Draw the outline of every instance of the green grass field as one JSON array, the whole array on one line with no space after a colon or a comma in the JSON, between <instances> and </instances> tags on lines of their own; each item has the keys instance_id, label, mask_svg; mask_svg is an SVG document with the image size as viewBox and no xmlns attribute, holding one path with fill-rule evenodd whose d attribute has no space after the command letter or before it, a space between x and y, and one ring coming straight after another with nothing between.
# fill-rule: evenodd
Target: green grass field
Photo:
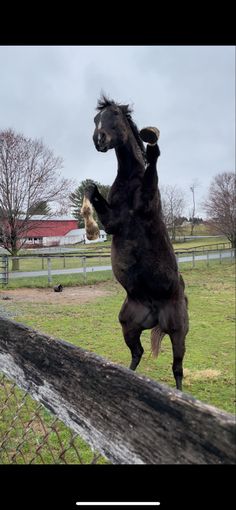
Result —
<instances>
[{"instance_id":1,"label":"green grass field","mask_svg":"<svg viewBox=\"0 0 236 510\"><path fill-rule=\"evenodd\" d=\"M186 343L184 391L189 392L197 398L227 411L233 412L235 396L234 389L234 349L235 345L234 300L234 264L225 261L221 264L212 262L209 267L200 263L194 270L184 267L182 272L186 285L186 290L189 300L190 330ZM125 295L124 290L111 278L111 274L94 273L92 278L100 276L100 286L111 291L110 295L85 304L67 304L62 305L35 303L4 302L4 306L20 321L53 336L64 339L77 345L97 353L114 362L128 366L130 359L129 351L124 342L117 317ZM138 372L161 382L174 386L171 369L172 357L170 339L166 336L163 341L162 350L158 360L153 360L150 354L150 343L149 338L150 332L146 331L142 335L145 354L138 368ZM81 283L74 274L73 280L74 285Z\"/></svg>"},{"instance_id":2,"label":"green grass field","mask_svg":"<svg viewBox=\"0 0 236 510\"><path fill-rule=\"evenodd\" d=\"M183 391L206 403L210 404L233 414L235 407L235 280L234 265L227 260L221 264L213 262L209 268L201 262L194 270L184 266L182 272L186 285L186 291L189 301L190 329L186 342L186 353L184 361L184 374ZM91 274L99 288L110 292L108 296L97 298L90 303L56 304L38 302L8 301L0 301L1 305L11 317L40 331L65 340L124 366L129 366L130 354L125 344L117 317L125 295L123 290L110 274L104 273ZM91 450L80 438L76 438L75 443L76 448L70 448L71 440L71 432L62 422L57 422L56 433L53 427L54 417L45 410L40 412L41 418L31 423L31 418L35 415L37 404L27 397L27 408L16 406L15 396L12 401L8 397L0 429L0 435L10 431L7 453L3 447L0 457L0 463L11 463L13 454L16 463L29 463L35 455L33 463L65 463L78 464L77 450L84 463L91 463L93 456ZM136 372L175 388L171 369L172 359L171 345L168 335L163 339L161 351L157 360L153 359L150 352L150 331L142 333L142 342L145 353ZM74 277L69 280L69 285L81 285L82 281L77 279L78 275L70 275ZM13 422L16 410L21 413L20 420ZM0 402L7 398L4 391L0 389ZM15 388L14 393L20 401L22 392ZM66 452L63 458L59 456L64 447ZM46 437L43 428L51 432ZM106 462L102 457L97 463ZM27 433L24 437L26 424L28 426ZM40 457L35 454L40 448ZM19 449L19 440L22 436L21 445ZM8 391L11 386L7 383Z\"/></svg>"},{"instance_id":3,"label":"green grass field","mask_svg":"<svg viewBox=\"0 0 236 510\"><path fill-rule=\"evenodd\" d=\"M86 255L86 267L96 266L101 265L109 265L111 262L110 253L106 256L102 254L97 256L89 257L87 253L83 256L68 255L64 258L63 256L57 257L55 256L51 257L51 270L59 269L82 268L83 266L83 259ZM32 258L30 257L20 258L19 265L19 272L30 271L36 271L47 270L47 258L36 257ZM12 260L10 260L10 266L9 270L12 271Z\"/></svg>"},{"instance_id":4,"label":"green grass field","mask_svg":"<svg viewBox=\"0 0 236 510\"><path fill-rule=\"evenodd\" d=\"M82 273L78 274L58 275L52 275L52 282L51 286L58 285L56 284L60 283L64 286L70 286L81 285L85 284L90 285L101 282L109 281L113 278L111 269L106 271L101 271L86 273L86 281L84 281L84 277ZM49 287L48 280L48 276L36 277L14 279L10 279L8 284L5 288L9 289L30 288L44 288Z\"/></svg>"}]
</instances>

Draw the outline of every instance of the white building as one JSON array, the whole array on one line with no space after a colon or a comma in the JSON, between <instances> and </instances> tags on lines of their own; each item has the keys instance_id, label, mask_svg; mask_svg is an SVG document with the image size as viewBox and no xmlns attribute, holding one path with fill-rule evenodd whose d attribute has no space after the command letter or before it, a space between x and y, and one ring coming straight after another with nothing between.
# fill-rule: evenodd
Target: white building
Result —
<instances>
[{"instance_id":1,"label":"white building","mask_svg":"<svg viewBox=\"0 0 236 510\"><path fill-rule=\"evenodd\" d=\"M60 239L60 245L72 244L81 243L88 244L92 243L103 242L107 240L107 235L105 231L104 230L100 230L100 235L98 239L94 240L88 240L86 234L85 228L80 228L82 229L75 229L70 231Z\"/></svg>"}]
</instances>

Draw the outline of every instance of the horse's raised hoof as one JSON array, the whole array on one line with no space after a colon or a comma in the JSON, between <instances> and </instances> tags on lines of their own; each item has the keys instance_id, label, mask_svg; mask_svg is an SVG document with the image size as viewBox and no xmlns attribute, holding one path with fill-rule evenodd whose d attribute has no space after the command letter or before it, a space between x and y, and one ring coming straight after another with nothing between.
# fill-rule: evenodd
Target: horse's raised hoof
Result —
<instances>
[{"instance_id":1,"label":"horse's raised hoof","mask_svg":"<svg viewBox=\"0 0 236 510\"><path fill-rule=\"evenodd\" d=\"M89 184L86 188L84 193L85 197L89 199L90 201L96 193L97 189L97 185L94 183L90 183L92 184Z\"/></svg>"},{"instance_id":2,"label":"horse's raised hoof","mask_svg":"<svg viewBox=\"0 0 236 510\"><path fill-rule=\"evenodd\" d=\"M152 145L156 144L158 140L160 135L160 131L155 127L147 127L140 130L140 136L143 141L147 143Z\"/></svg>"}]
</instances>

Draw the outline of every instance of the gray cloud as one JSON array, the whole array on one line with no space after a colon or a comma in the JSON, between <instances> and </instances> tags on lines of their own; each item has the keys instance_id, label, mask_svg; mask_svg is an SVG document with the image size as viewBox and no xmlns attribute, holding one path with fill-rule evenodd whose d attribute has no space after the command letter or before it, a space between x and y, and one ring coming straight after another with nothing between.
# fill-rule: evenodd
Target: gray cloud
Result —
<instances>
[{"instance_id":1,"label":"gray cloud","mask_svg":"<svg viewBox=\"0 0 236 510\"><path fill-rule=\"evenodd\" d=\"M104 154L97 153L92 143L93 121L97 100L102 89L115 101L133 104L135 121L140 128L146 125L157 125L161 130L160 144L159 177L162 184L176 184L188 192L189 186L196 178L201 185L198 189L199 200L206 191L213 176L218 172L234 169L235 133L235 86L234 47L223 47L125 46L13 46L7 47L1 46L0 51L1 66L0 89L0 130L10 127L32 138L43 138L45 143L64 159L64 174L78 182L86 178L91 178L111 185L116 175L116 163L114 151Z\"/></svg>"}]
</instances>

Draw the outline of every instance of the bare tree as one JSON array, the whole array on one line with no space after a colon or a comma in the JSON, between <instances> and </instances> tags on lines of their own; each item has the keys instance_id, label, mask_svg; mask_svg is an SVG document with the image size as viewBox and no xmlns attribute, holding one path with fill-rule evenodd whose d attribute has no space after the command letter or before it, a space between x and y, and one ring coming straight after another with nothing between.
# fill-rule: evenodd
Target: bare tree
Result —
<instances>
[{"instance_id":1,"label":"bare tree","mask_svg":"<svg viewBox=\"0 0 236 510\"><path fill-rule=\"evenodd\" d=\"M164 219L168 229L171 234L172 240L175 240L176 234L176 230L179 223L179 218L183 215L183 211L185 206L185 200L183 191L176 186L168 185L162 187L161 190L162 207Z\"/></svg>"},{"instance_id":2,"label":"bare tree","mask_svg":"<svg viewBox=\"0 0 236 510\"><path fill-rule=\"evenodd\" d=\"M194 227L196 223L195 221L196 211L196 189L199 185L200 184L196 181L194 181L190 186L190 190L192 194L192 209L190 215L191 229L190 233L191 237L193 235Z\"/></svg>"},{"instance_id":3,"label":"bare tree","mask_svg":"<svg viewBox=\"0 0 236 510\"><path fill-rule=\"evenodd\" d=\"M71 190L70 182L68 179L62 178L58 172L62 167L62 159L54 156L53 152L44 145L42 141L38 140L27 139L21 134L17 134L13 130L10 129L0 132L0 246L3 246L11 255L16 256L18 252L25 242L24 235L28 229L29 225L29 221L32 217L39 204L45 203L48 207L69 194ZM48 216L48 208L45 208L45 216Z\"/></svg>"},{"instance_id":4,"label":"bare tree","mask_svg":"<svg viewBox=\"0 0 236 510\"><path fill-rule=\"evenodd\" d=\"M203 206L207 214L209 222L213 226L215 231L218 233L224 234L229 240L234 248L236 247L236 219L235 196L236 178L234 172L224 172L215 176L210 186L207 198L203 204Z\"/></svg>"}]
</instances>

